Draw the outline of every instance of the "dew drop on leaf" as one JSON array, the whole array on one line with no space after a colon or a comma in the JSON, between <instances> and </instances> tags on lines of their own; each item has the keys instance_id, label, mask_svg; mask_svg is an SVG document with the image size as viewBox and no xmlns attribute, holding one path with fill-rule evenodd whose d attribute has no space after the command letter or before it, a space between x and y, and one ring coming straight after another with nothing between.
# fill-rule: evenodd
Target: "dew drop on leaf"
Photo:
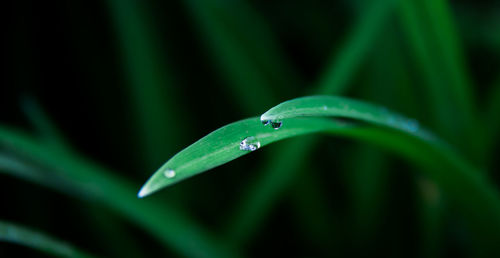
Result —
<instances>
[{"instance_id":1,"label":"dew drop on leaf","mask_svg":"<svg viewBox=\"0 0 500 258\"><path fill-rule=\"evenodd\" d=\"M176 174L174 170L169 169L165 171L164 172L164 176L168 178L172 178L175 177Z\"/></svg>"},{"instance_id":2,"label":"dew drop on leaf","mask_svg":"<svg viewBox=\"0 0 500 258\"><path fill-rule=\"evenodd\" d=\"M276 130L280 128L282 126L282 122L280 121L271 121L270 124L271 122L271 127Z\"/></svg>"},{"instance_id":3,"label":"dew drop on leaf","mask_svg":"<svg viewBox=\"0 0 500 258\"><path fill-rule=\"evenodd\" d=\"M246 137L243 141L240 142L240 147L239 145L240 150L247 151L254 151L260 148L260 143L255 137L251 136L250 137Z\"/></svg>"}]
</instances>

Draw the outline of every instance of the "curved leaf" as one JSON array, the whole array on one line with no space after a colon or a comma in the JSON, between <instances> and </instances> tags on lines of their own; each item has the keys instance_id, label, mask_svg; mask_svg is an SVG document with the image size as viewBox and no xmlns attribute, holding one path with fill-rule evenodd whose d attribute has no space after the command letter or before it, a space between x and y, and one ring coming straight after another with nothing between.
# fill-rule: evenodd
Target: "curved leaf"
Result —
<instances>
[{"instance_id":1,"label":"curved leaf","mask_svg":"<svg viewBox=\"0 0 500 258\"><path fill-rule=\"evenodd\" d=\"M423 171L453 200L469 223L470 227L482 241L483 245L490 251L496 248L494 243L488 242L500 233L500 201L498 193L485 177L458 155L449 146L427 131L419 127L415 121L377 106L362 102L339 97L321 96L299 98L285 102L271 109L260 117L262 122L277 125L283 122L283 126L279 130L275 130L270 126L262 126L257 119L252 118L233 123L215 131L180 152L167 162L154 174L140 191L139 196L143 197L164 187L230 161L247 153L239 148L241 141L250 136L260 141L259 148L275 141L299 135L310 133L324 132L374 143L384 147L428 169ZM358 126L324 118L296 118L300 116L330 116L347 118L379 126ZM168 173L174 171L173 175Z\"/></svg>"},{"instance_id":2,"label":"curved leaf","mask_svg":"<svg viewBox=\"0 0 500 258\"><path fill-rule=\"evenodd\" d=\"M94 257L60 240L55 239L39 232L16 225L8 222L0 221L0 241L13 243L29 247L54 255L64 257Z\"/></svg>"},{"instance_id":3,"label":"curved leaf","mask_svg":"<svg viewBox=\"0 0 500 258\"><path fill-rule=\"evenodd\" d=\"M420 128L418 123L415 119L410 119L391 111L384 107L374 105L364 102L336 96L311 96L298 98L284 102L270 109L261 116L261 122L266 124L269 123L281 123L281 120L301 116L331 116L355 119L404 131L427 140L437 141L437 138L427 131Z\"/></svg>"},{"instance_id":4,"label":"curved leaf","mask_svg":"<svg viewBox=\"0 0 500 258\"><path fill-rule=\"evenodd\" d=\"M143 197L172 184L233 160L250 152L249 150L240 150L240 144L245 139L250 137L259 142L258 148L279 140L299 135L327 130L341 130L349 126L345 123L337 122L321 119L290 119L287 123L287 128L276 130L270 127L265 127L260 123L259 118L255 117L236 122L223 127L209 134L180 152L170 159L160 168L153 175L141 189L138 196Z\"/></svg>"}]
</instances>

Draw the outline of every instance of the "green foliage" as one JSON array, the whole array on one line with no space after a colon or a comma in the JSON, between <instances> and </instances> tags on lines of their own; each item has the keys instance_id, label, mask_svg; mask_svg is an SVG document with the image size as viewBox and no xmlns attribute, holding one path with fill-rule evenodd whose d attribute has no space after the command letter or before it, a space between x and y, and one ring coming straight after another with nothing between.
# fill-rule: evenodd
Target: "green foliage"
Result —
<instances>
[{"instance_id":1,"label":"green foliage","mask_svg":"<svg viewBox=\"0 0 500 258\"><path fill-rule=\"evenodd\" d=\"M78 257L82 258L87 257L87 258L94 257L61 241L48 236L42 233L13 224L8 222L0 221L0 241L4 241L26 246L55 256L64 257Z\"/></svg>"},{"instance_id":2,"label":"green foliage","mask_svg":"<svg viewBox=\"0 0 500 258\"><path fill-rule=\"evenodd\" d=\"M103 2L73 1L63 4L10 1L12 28L6 35L8 74L0 99L0 174L4 179L0 189L6 204L0 215L0 241L17 245L0 245L0 256L13 256L21 244L55 256L90 257L66 242L72 242L104 257L178 256L189 257L294 256L340 257L395 256L435 257L457 254L475 257L497 257L500 253L500 203L497 156L500 122L499 38L495 29L500 27L498 3L453 2L444 0L314 1L246 1L202 0L172 1L108 0ZM3 220L50 231L52 235L68 238L62 241ZM140 188L140 183L173 154ZM72 231L64 226L71 222Z\"/></svg>"}]
</instances>

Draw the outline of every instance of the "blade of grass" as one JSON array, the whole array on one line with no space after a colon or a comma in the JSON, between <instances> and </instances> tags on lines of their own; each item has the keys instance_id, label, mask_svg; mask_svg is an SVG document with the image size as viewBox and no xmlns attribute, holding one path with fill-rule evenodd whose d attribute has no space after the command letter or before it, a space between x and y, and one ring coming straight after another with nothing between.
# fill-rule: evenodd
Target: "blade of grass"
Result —
<instances>
[{"instance_id":1,"label":"blade of grass","mask_svg":"<svg viewBox=\"0 0 500 258\"><path fill-rule=\"evenodd\" d=\"M30 96L24 96L21 101L21 106L25 114L37 132L47 144L54 146L52 147L68 150L70 149L68 144L65 138L55 125L52 122L43 108L34 97Z\"/></svg>"},{"instance_id":2,"label":"blade of grass","mask_svg":"<svg viewBox=\"0 0 500 258\"><path fill-rule=\"evenodd\" d=\"M237 245L241 245L253 236L258 229L259 224L272 208L273 204L295 179L299 177L300 172L297 168L303 166L307 157L304 153L308 153L316 143L317 139L297 141L296 146L285 149L277 156L274 162L267 166L254 183L249 185L242 198L229 220L227 228L227 238ZM330 62L329 69L325 70L316 87L316 92L337 93L346 90L355 72L361 64L364 55L371 46L377 31L381 29L394 4L392 0L374 2L368 6L364 15L360 15L358 23L354 25L352 32L347 38L345 43L337 53L336 57Z\"/></svg>"},{"instance_id":3,"label":"blade of grass","mask_svg":"<svg viewBox=\"0 0 500 258\"><path fill-rule=\"evenodd\" d=\"M259 141L259 148L275 141L298 135L323 131L329 133L368 141L380 145L402 155L412 161L430 169L423 171L447 192L468 219L469 225L477 237L482 239L486 250L496 251L494 241L498 237L500 226L500 200L494 187L479 173L444 143L421 128L408 127L408 120L399 115L369 104L351 100L328 97L312 97L317 100L315 108L311 103L311 97L305 97L283 103L265 113L262 120L286 119L282 128L277 131L261 126L257 118L252 118L233 123L215 131L178 153L156 172L145 185L139 195L144 196L152 193L164 187L235 159L248 153L239 149L240 142L250 135ZM307 115L325 115L326 111L331 116L348 118L377 125L383 127L359 127L321 118L292 118ZM337 109L346 103L350 104L350 109ZM176 171L172 176L171 171ZM326 104L327 110L323 109Z\"/></svg>"},{"instance_id":4,"label":"blade of grass","mask_svg":"<svg viewBox=\"0 0 500 258\"><path fill-rule=\"evenodd\" d=\"M218 239L206 232L186 215L164 203L158 203L153 200L141 201L136 198L134 185L129 182L98 166L87 160L70 153L55 149L51 149L23 134L0 126L0 145L9 156L15 155L17 161L11 162L9 166L4 166L6 173L11 173L16 176L32 180L43 179L42 184L49 182L49 187L53 187L64 194L73 193L73 196L98 203L105 206L128 219L158 238L163 244L179 254L191 257L234 257L238 255L227 249ZM28 163L27 168L36 168L18 173L24 166L19 166L19 162ZM65 188L71 188L73 192L68 192Z\"/></svg>"},{"instance_id":5,"label":"blade of grass","mask_svg":"<svg viewBox=\"0 0 500 258\"><path fill-rule=\"evenodd\" d=\"M266 21L246 0L237 0L232 2L216 1L206 1L205 3L211 6L205 11L212 11L214 16L220 19L223 25L223 29L227 34L236 37L238 43L247 54L246 57L250 59L259 67L263 77L268 77L276 92L280 92L280 98L283 98L283 91L289 91L298 85L302 84L302 79L290 60L283 50ZM270 94L270 88L267 93ZM197 4L201 4L199 0Z\"/></svg>"},{"instance_id":6,"label":"blade of grass","mask_svg":"<svg viewBox=\"0 0 500 258\"><path fill-rule=\"evenodd\" d=\"M385 0L372 3L370 7L360 14L358 22L347 36L342 48L334 54L322 75L317 84L317 88L315 88L315 93L320 94L325 94L340 93L346 91L347 87L364 58L367 53L377 34L381 29L389 14L395 0Z\"/></svg>"},{"instance_id":7,"label":"blade of grass","mask_svg":"<svg viewBox=\"0 0 500 258\"><path fill-rule=\"evenodd\" d=\"M466 63L463 52L463 48L451 13L449 5L447 0L426 0L422 2L428 15L433 37L437 48L446 67L446 70L449 75L452 87L449 87L457 100L457 105L467 118L466 122L471 123L475 121L476 113L475 94L473 90L472 82L470 76L466 67Z\"/></svg>"},{"instance_id":8,"label":"blade of grass","mask_svg":"<svg viewBox=\"0 0 500 258\"><path fill-rule=\"evenodd\" d=\"M461 51L461 47L445 3L438 1L401 1L401 15L405 31L408 35L408 40L412 46L415 58L427 82L425 85L433 107L434 122L437 126L438 133L444 137L454 145L459 147L477 162L481 162L484 141L478 132L479 124L475 111L474 100L470 79L467 75Z\"/></svg>"},{"instance_id":9,"label":"blade of grass","mask_svg":"<svg viewBox=\"0 0 500 258\"><path fill-rule=\"evenodd\" d=\"M38 231L19 226L9 222L4 221L0 221L0 241L4 242L8 242L21 245L32 248L51 255L62 257L93 257L93 256L76 248L73 246L60 240L56 239Z\"/></svg>"},{"instance_id":10,"label":"blade of grass","mask_svg":"<svg viewBox=\"0 0 500 258\"><path fill-rule=\"evenodd\" d=\"M325 120L312 119L310 120L290 120L291 127L276 131L270 127L264 127L257 118L249 118L225 126L209 134L178 153L157 170L145 184L140 191L138 196L143 197L151 194L161 189L202 172L223 164L247 154L251 152L250 150L241 150L241 145L245 139L256 149L276 141L294 136L318 131L327 126L331 128L335 126L339 128L345 127L340 123L327 123L325 126Z\"/></svg>"},{"instance_id":11,"label":"blade of grass","mask_svg":"<svg viewBox=\"0 0 500 258\"><path fill-rule=\"evenodd\" d=\"M135 111L134 116L137 121L137 138L142 149L139 153L146 164L146 168L151 168L163 160L164 156L168 155L172 150L171 148L181 141L187 129L186 125L175 110L179 107L179 100L173 87L172 77L162 57L164 53L162 46L156 32L148 19L149 15L146 2L134 0L107 0L119 39L119 43L124 57L124 65L125 73L129 78L129 94ZM177 126L171 126L174 122ZM173 135L177 137L169 137Z\"/></svg>"},{"instance_id":12,"label":"blade of grass","mask_svg":"<svg viewBox=\"0 0 500 258\"><path fill-rule=\"evenodd\" d=\"M432 114L432 121L436 126L437 133L441 135L447 135L447 139L452 142L457 139L457 131L453 130L454 125L452 120L455 119L447 97L449 93L446 89L442 76L438 73L439 69L432 58L431 47L429 46L428 33L420 22L422 19L417 12L414 1L400 1L400 14L404 30L407 34L408 41L413 51L412 52L419 67L422 71L423 76L427 81L424 83L431 106Z\"/></svg>"},{"instance_id":13,"label":"blade of grass","mask_svg":"<svg viewBox=\"0 0 500 258\"><path fill-rule=\"evenodd\" d=\"M198 1L191 0L184 2L212 51L221 73L226 80L226 84L234 99L236 99L246 113L253 114L261 112L263 107L272 105L274 97L272 90L280 87L285 93L287 88L297 84L300 80L293 71L294 70L281 52L268 29L261 20L244 1L223 2L206 0ZM274 76L276 84L272 84L269 75ZM238 10L238 14L232 12L236 9ZM255 104L257 98L260 105Z\"/></svg>"},{"instance_id":14,"label":"blade of grass","mask_svg":"<svg viewBox=\"0 0 500 258\"><path fill-rule=\"evenodd\" d=\"M420 128L417 121L413 119L409 119L396 113L390 111L386 108L355 100L342 97L332 96L311 96L298 98L284 102L272 108L260 116L262 123L271 123L294 117L303 116L331 116L355 119L407 132L427 141L437 141L437 138L424 129Z\"/></svg>"},{"instance_id":15,"label":"blade of grass","mask_svg":"<svg viewBox=\"0 0 500 258\"><path fill-rule=\"evenodd\" d=\"M455 100L457 111L461 113L460 120L462 126L469 141L467 146L473 149L472 153L478 162L483 162L485 138L483 133L481 133L482 121L479 121L473 82L466 65L466 61L460 36L456 26L454 18L447 0L423 0L424 8L429 15L433 37L429 38L434 40L438 51L443 61L445 70L449 78L449 86Z\"/></svg>"}]
</instances>

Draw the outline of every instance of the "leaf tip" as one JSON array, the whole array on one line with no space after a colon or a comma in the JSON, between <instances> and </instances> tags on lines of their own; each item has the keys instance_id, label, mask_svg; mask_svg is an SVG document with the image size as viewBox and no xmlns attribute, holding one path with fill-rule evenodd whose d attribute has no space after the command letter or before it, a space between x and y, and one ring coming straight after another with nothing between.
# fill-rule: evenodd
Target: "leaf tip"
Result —
<instances>
[{"instance_id":1,"label":"leaf tip","mask_svg":"<svg viewBox=\"0 0 500 258\"><path fill-rule=\"evenodd\" d=\"M150 193L147 189L145 184L140 190L137 195L138 198L142 198L150 194Z\"/></svg>"}]
</instances>

